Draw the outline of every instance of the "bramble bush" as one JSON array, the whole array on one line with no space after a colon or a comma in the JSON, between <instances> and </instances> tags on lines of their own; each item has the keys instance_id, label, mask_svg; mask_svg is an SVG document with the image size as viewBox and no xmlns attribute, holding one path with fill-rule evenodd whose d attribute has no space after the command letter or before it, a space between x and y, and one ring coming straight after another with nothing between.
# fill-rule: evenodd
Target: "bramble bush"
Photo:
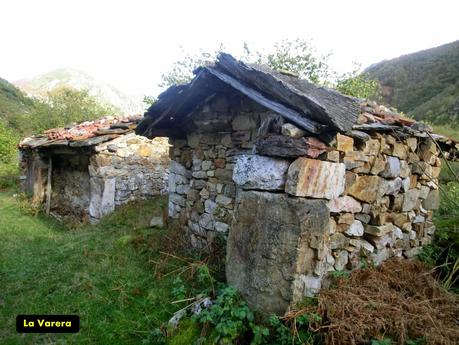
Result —
<instances>
[{"instance_id":1,"label":"bramble bush","mask_svg":"<svg viewBox=\"0 0 459 345\"><path fill-rule=\"evenodd\" d=\"M207 309L203 309L201 313L193 316L193 320L202 325L208 324L213 327L213 338L215 343L232 344L240 337L251 331L253 334L253 338L251 342L252 345L260 344L263 337L269 334L268 330L255 324L255 318L253 313L234 288L221 286L223 287L217 291L217 296L213 304Z\"/></svg>"}]
</instances>

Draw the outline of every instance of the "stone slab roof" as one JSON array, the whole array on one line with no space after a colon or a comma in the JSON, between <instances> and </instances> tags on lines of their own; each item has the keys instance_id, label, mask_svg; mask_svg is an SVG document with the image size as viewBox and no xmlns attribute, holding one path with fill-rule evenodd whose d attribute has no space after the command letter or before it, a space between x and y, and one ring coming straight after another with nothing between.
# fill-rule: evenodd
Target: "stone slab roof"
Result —
<instances>
[{"instance_id":1,"label":"stone slab roof","mask_svg":"<svg viewBox=\"0 0 459 345\"><path fill-rule=\"evenodd\" d=\"M230 88L244 95L268 109L281 115L289 121L311 133L317 134L327 129L332 128L342 131L350 130L357 119L359 104L357 99L343 95L333 90L320 87L303 80L276 72L266 67L257 65L247 65L238 61L228 54L221 53L215 64L198 68L195 72L195 77L190 83L183 85L174 85L161 94L158 99L145 114L145 119L139 126L136 133L152 137L162 130L168 132L174 131L186 117L190 113L207 99L217 92Z\"/></svg>"}]
</instances>

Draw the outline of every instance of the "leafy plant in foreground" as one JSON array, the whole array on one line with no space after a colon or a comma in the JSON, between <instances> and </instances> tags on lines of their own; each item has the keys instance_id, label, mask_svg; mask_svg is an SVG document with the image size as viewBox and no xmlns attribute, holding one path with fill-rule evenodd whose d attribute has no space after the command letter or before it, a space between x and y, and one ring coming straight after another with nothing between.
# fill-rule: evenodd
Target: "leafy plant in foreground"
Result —
<instances>
[{"instance_id":1,"label":"leafy plant in foreground","mask_svg":"<svg viewBox=\"0 0 459 345\"><path fill-rule=\"evenodd\" d=\"M251 344L262 344L263 338L269 334L268 328L257 326L254 322L254 315L235 289L230 287L225 287L217 291L217 297L211 307L203 310L200 314L193 316L194 320L201 324L209 324L214 327L215 335L215 342L220 342L224 344L232 344L238 338L251 331L254 335Z\"/></svg>"}]
</instances>

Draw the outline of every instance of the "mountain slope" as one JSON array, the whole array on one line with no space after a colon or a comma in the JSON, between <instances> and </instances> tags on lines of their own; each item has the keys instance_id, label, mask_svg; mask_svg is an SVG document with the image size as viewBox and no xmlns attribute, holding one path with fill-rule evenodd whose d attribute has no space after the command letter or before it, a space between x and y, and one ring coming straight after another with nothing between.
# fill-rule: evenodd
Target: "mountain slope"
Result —
<instances>
[{"instance_id":1,"label":"mountain slope","mask_svg":"<svg viewBox=\"0 0 459 345\"><path fill-rule=\"evenodd\" d=\"M125 114L142 113L143 109L142 97L129 95L119 90L108 84L96 80L92 77L85 73L74 69L70 69L60 68L33 78L20 80L14 84L29 95L32 95L39 98L45 98L48 92L61 87L70 87L78 90L87 89L91 95L95 97L101 103L115 107L120 112Z\"/></svg>"},{"instance_id":2,"label":"mountain slope","mask_svg":"<svg viewBox=\"0 0 459 345\"><path fill-rule=\"evenodd\" d=\"M446 124L459 126L459 40L441 46L413 53L372 65L366 71L371 77L380 81L385 102L396 107L400 110L413 116L419 120L426 120L436 124Z\"/></svg>"},{"instance_id":3,"label":"mountain slope","mask_svg":"<svg viewBox=\"0 0 459 345\"><path fill-rule=\"evenodd\" d=\"M12 84L5 80L0 77L0 120L8 121L18 114L28 112L30 111L34 104L34 101L30 98L26 96L18 89Z\"/></svg>"}]
</instances>

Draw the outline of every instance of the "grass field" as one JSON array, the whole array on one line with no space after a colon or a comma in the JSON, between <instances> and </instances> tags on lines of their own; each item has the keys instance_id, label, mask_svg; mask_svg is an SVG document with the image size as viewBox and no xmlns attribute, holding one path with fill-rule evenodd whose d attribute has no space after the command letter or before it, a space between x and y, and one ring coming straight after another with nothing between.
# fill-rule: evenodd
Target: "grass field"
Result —
<instances>
[{"instance_id":1,"label":"grass field","mask_svg":"<svg viewBox=\"0 0 459 345\"><path fill-rule=\"evenodd\" d=\"M133 206L125 207L96 226L86 226L79 229L66 229L60 224L44 217L26 214L12 194L1 192L0 200L0 344L134 344L151 343L151 331L168 319L175 310L170 301L171 286L173 277L169 276L159 279L154 277L152 266L155 254L147 251L140 251L132 245L132 241L148 238L163 230L148 228L148 221L154 213L158 214L162 201L154 200L139 207ZM79 314L82 328L78 334L17 334L15 330L15 318L17 314Z\"/></svg>"},{"instance_id":2,"label":"grass field","mask_svg":"<svg viewBox=\"0 0 459 345\"><path fill-rule=\"evenodd\" d=\"M252 336L234 310L241 310L239 303L227 302L221 306L215 303L210 326L191 321L189 314L176 329L164 329L164 323L179 309L188 304L189 299L202 294L209 295L208 273L199 269L208 268L200 259L182 256L187 254L175 250L172 244L180 241L172 229L153 229L148 226L152 216L162 214L163 200L159 199L130 205L123 207L97 225L72 229L39 214L35 216L26 203L6 192L0 192L0 344L99 344L186 345L196 343L205 334L204 344L213 344L218 333L234 326L235 338L248 340ZM454 280L458 273L451 273L458 252L456 232L459 214L456 205L459 194L459 184L450 184L445 187L449 198L442 198L442 206L436 215L437 239L433 245L425 247L422 258L431 265L443 268L437 277L444 286L449 275ZM16 334L15 319L17 314L78 314L81 320L81 331L76 334ZM409 311L412 303L425 305L433 311L441 299L422 295L414 300L410 291L414 282L423 281L431 272L402 270L405 274L396 275L396 283L393 288L380 289L386 278L376 284L376 293L372 302L394 307L384 299L388 296L405 301ZM365 337L369 341L386 338L373 344L396 344L387 339L416 339L402 344L427 344L420 340L440 337L429 331L422 331L426 326L426 320L415 321L407 314L412 326L410 330L403 326L386 333L376 328ZM314 315L344 308L350 299L339 294L348 291L355 293L366 287L358 280L346 279L338 290L327 292L337 295L338 304L327 307L334 300L326 297L319 302L323 310L315 310ZM276 324L257 324L269 328L269 334L260 344L292 344L291 330L277 319ZM451 326L450 318L432 321L445 339L434 344L450 344L449 339L455 339L456 326ZM437 291L444 299L453 300L446 306L457 309L457 297L450 297L430 276L429 287L421 291ZM348 311L340 314L345 316L345 325L350 325L367 324L369 315L359 312L351 317ZM382 330L399 323L400 316L385 316L374 309L375 315L370 315L371 320L384 316ZM361 274L375 280L379 272L371 267ZM445 309L440 305L443 311L434 313L444 317ZM326 322L339 322L322 318ZM326 339L326 332L319 336ZM399 289L404 283L407 288Z\"/></svg>"}]
</instances>

